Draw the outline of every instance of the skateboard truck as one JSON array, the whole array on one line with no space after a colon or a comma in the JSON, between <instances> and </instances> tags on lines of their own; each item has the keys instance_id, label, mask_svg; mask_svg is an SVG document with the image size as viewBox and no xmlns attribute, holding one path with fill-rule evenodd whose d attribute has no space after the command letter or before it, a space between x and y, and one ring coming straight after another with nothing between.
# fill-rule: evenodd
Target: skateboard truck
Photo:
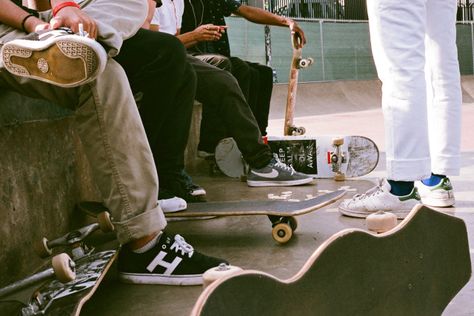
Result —
<instances>
[{"instance_id":1,"label":"skateboard truck","mask_svg":"<svg viewBox=\"0 0 474 316\"><path fill-rule=\"evenodd\" d=\"M334 175L334 180L339 181L344 181L345 179L345 174L341 172L341 165L346 162L346 160L345 153L341 151L341 147L344 143L344 138L336 138L334 139L333 140L333 146L335 147L335 151L328 153L328 159L331 164L332 170L335 174Z\"/></svg>"},{"instance_id":2,"label":"skateboard truck","mask_svg":"<svg viewBox=\"0 0 474 316\"><path fill-rule=\"evenodd\" d=\"M112 223L108 212L102 212L97 215L97 222L83 227L68 233L60 237L50 241L46 238L43 239L35 245L35 250L40 257L45 258L51 255L54 248L60 246L67 246L71 247L71 254L75 260L91 254L94 249L87 246L84 242L85 238L95 231L100 229L104 232L110 232L114 230L114 227Z\"/></svg>"}]
</instances>

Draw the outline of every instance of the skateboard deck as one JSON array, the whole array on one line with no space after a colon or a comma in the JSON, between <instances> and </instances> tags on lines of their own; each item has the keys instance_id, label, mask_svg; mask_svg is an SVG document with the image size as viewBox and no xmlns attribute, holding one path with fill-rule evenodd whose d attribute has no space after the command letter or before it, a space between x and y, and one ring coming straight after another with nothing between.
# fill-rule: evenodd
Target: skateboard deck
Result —
<instances>
[{"instance_id":1,"label":"skateboard deck","mask_svg":"<svg viewBox=\"0 0 474 316\"><path fill-rule=\"evenodd\" d=\"M418 204L407 217L397 226L388 232L378 235L358 229L347 229L333 235L316 250L296 275L286 280L281 280L267 273L256 271L243 271L213 282L202 292L195 305L191 315L228 315L416 315L440 315L451 300L468 281L471 275L471 267L466 225L462 220L433 210Z\"/></svg>"},{"instance_id":2,"label":"skateboard deck","mask_svg":"<svg viewBox=\"0 0 474 316\"><path fill-rule=\"evenodd\" d=\"M100 229L104 232L113 231L114 227L107 212L101 212L93 215L97 220L93 223L74 230L60 237L50 240L44 238L38 241L34 247L38 255L42 257L51 256L53 250L59 247L70 252L71 257L63 253L52 258L52 268L41 271L0 289L0 297L9 295L25 288L32 288L36 283L41 283L26 302L19 302L15 305L19 308L21 315L79 315L84 304L91 298L109 270L117 255L117 250L111 250L98 252L86 244L86 238L95 231ZM16 307L11 304L5 308Z\"/></svg>"},{"instance_id":3,"label":"skateboard deck","mask_svg":"<svg viewBox=\"0 0 474 316\"><path fill-rule=\"evenodd\" d=\"M367 137L361 136L350 136L340 137L328 135L311 136L306 135L302 136L268 136L267 141L273 153L277 154L280 160L284 163L292 166L297 171L314 176L316 178L333 178L340 180L366 175L375 169L379 160L379 153L377 145ZM227 138L220 141L216 148L216 163L222 172L229 177L240 177L246 174L248 168L233 138Z\"/></svg>"},{"instance_id":4,"label":"skateboard deck","mask_svg":"<svg viewBox=\"0 0 474 316\"><path fill-rule=\"evenodd\" d=\"M165 213L166 218L200 218L212 216L238 216L265 215L269 216L272 226L272 237L279 243L285 243L289 241L297 227L297 222L295 216L299 216L324 207L338 200L345 194L346 190L340 190L324 194L311 199L299 201L266 200L252 201L237 201L215 202L189 203L187 209L183 211L171 213ZM105 207L99 202L84 201L77 205L84 211L93 213Z\"/></svg>"},{"instance_id":5,"label":"skateboard deck","mask_svg":"<svg viewBox=\"0 0 474 316\"><path fill-rule=\"evenodd\" d=\"M75 261L76 276L75 280L64 284L55 279L44 284L35 291L27 305L22 309L23 315L79 315L84 304L91 298L109 270L117 255L117 251L113 250L96 252Z\"/></svg>"},{"instance_id":6,"label":"skateboard deck","mask_svg":"<svg viewBox=\"0 0 474 316\"><path fill-rule=\"evenodd\" d=\"M296 127L293 122L296 102L296 98L298 79L298 74L300 69L308 67L313 64L313 58L302 58L302 48L298 48L301 40L297 35L291 34L291 42L293 51L289 75L288 91L287 98L285 117L284 126L284 135L301 135L305 133L305 129L302 127Z\"/></svg>"}]
</instances>

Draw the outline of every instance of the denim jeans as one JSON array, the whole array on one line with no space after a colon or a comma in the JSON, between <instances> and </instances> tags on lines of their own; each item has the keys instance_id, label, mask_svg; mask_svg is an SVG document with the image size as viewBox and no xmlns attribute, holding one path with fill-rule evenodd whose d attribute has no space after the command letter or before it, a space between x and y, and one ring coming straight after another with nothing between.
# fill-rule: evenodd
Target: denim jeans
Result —
<instances>
[{"instance_id":1,"label":"denim jeans","mask_svg":"<svg viewBox=\"0 0 474 316\"><path fill-rule=\"evenodd\" d=\"M456 44L456 16L457 4L455 0L412 0L408 1L388 0L367 0L372 50L379 77L382 82L382 104L385 122L388 178L401 181L412 181L428 177L431 172L438 174L459 175L460 161L461 108L462 98L460 83L460 75Z\"/></svg>"},{"instance_id":2,"label":"denim jeans","mask_svg":"<svg viewBox=\"0 0 474 316\"><path fill-rule=\"evenodd\" d=\"M8 73L0 62L0 87L16 91L27 96L48 100L60 106L66 107L75 111L75 124L91 166L94 179L98 186L105 204L110 210L115 222L119 242L123 244L162 230L166 225L166 220L157 202L158 190L158 179L153 158L126 74L120 65L114 60L109 58L104 72L93 82L76 88L62 88L39 81L17 77ZM132 0L111 2L106 0L82 1L83 10L97 21L99 34L98 40L108 48L109 56L113 56L118 53L124 40L134 35L142 24L147 12L147 2L140 0ZM0 43L24 36L22 32L0 23ZM40 14L47 22L51 16L50 11Z\"/></svg>"}]
</instances>

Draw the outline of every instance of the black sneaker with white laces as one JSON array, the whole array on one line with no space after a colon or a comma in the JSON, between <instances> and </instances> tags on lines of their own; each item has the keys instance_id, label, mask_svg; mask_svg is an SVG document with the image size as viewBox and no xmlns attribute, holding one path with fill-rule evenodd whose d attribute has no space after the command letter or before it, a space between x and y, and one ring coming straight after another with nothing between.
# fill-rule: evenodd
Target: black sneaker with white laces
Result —
<instances>
[{"instance_id":1,"label":"black sneaker with white laces","mask_svg":"<svg viewBox=\"0 0 474 316\"><path fill-rule=\"evenodd\" d=\"M127 283L146 284L187 285L198 285L203 283L202 274L209 269L217 266L222 263L227 263L227 261L222 259L207 256L198 252L179 235L169 236L163 231L155 246L149 250L143 253L137 253L132 251L126 247L122 247L120 252L118 261L119 279Z\"/></svg>"},{"instance_id":2,"label":"black sneaker with white laces","mask_svg":"<svg viewBox=\"0 0 474 316\"><path fill-rule=\"evenodd\" d=\"M247 176L247 184L252 187L265 186L290 186L306 184L311 182L315 179L313 177L296 171L291 167L281 162L275 154L273 158L267 166L259 169L251 168Z\"/></svg>"}]
</instances>

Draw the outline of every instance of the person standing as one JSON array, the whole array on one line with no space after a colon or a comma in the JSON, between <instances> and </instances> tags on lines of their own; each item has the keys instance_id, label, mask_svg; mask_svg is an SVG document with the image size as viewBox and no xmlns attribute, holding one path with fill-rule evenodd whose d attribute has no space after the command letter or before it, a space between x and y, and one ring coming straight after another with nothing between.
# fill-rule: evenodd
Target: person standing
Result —
<instances>
[{"instance_id":1,"label":"person standing","mask_svg":"<svg viewBox=\"0 0 474 316\"><path fill-rule=\"evenodd\" d=\"M379 78L382 82L382 105L385 123L387 178L381 181L377 187L340 204L339 208L342 214L349 216L362 217L379 210L390 211L402 218L420 201L429 206L445 207L454 205L453 188L447 175L459 175L460 167L461 110L462 99L459 66L456 43L456 15L457 5L455 0L415 0L409 1L367 0L372 51Z\"/></svg>"}]
</instances>

